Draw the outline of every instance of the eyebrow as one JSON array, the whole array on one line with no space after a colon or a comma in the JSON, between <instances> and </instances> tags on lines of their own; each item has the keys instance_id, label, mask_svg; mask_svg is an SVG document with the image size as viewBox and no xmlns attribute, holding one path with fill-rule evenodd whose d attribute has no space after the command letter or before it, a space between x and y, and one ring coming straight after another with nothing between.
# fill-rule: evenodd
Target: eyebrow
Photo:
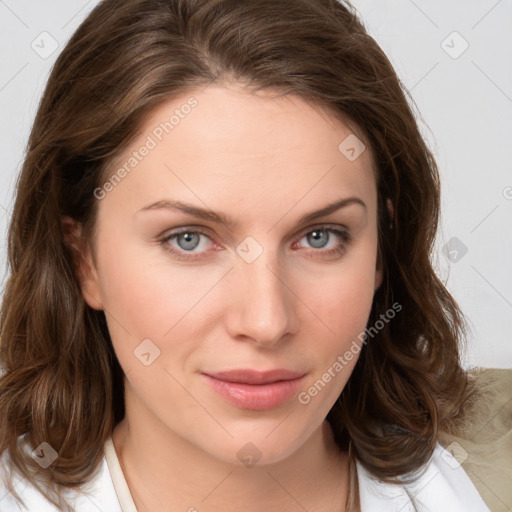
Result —
<instances>
[{"instance_id":1,"label":"eyebrow","mask_svg":"<svg viewBox=\"0 0 512 512\"><path fill-rule=\"evenodd\" d=\"M163 199L148 205L140 209L136 214L141 212L165 209L174 211L175 210L181 211L192 216L208 221L223 224L230 229L236 228L236 222L223 213L201 208L190 204L175 200ZM311 212L304 215L299 219L298 223L303 224L332 213L340 209L353 204L360 204L366 211L367 207L363 200L355 196L338 200L325 206L320 209Z\"/></svg>"}]
</instances>

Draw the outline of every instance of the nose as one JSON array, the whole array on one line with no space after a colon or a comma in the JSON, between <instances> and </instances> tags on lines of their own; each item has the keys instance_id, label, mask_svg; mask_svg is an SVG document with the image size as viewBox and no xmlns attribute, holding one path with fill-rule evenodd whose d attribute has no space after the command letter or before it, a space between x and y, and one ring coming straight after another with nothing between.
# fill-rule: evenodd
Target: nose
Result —
<instances>
[{"instance_id":1,"label":"nose","mask_svg":"<svg viewBox=\"0 0 512 512\"><path fill-rule=\"evenodd\" d=\"M258 345L270 347L278 344L287 336L297 331L297 320L295 308L297 300L293 292L291 284L287 282L287 275L281 268L280 263L274 253L265 249L262 254L253 263L248 263L241 258L237 259L234 271L230 273L234 290L228 314L227 327L232 337L239 340L250 341Z\"/></svg>"}]
</instances>

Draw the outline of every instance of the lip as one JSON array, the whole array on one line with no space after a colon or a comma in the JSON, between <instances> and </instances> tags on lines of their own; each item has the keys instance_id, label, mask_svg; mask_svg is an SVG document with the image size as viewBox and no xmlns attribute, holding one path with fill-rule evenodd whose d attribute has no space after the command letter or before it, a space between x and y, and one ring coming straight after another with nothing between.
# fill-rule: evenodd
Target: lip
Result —
<instances>
[{"instance_id":1,"label":"lip","mask_svg":"<svg viewBox=\"0 0 512 512\"><path fill-rule=\"evenodd\" d=\"M297 391L305 375L304 373L283 369L275 369L267 371L258 371L250 369L241 369L223 372L209 373L202 374L214 390L230 403L240 408L252 410L267 410L277 407L292 397Z\"/></svg>"}]
</instances>

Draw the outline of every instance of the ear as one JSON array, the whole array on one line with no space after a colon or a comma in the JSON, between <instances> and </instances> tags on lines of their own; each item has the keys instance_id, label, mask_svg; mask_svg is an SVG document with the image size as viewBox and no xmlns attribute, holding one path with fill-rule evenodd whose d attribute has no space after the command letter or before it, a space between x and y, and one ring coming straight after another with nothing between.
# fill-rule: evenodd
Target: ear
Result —
<instances>
[{"instance_id":1,"label":"ear","mask_svg":"<svg viewBox=\"0 0 512 512\"><path fill-rule=\"evenodd\" d=\"M102 310L103 306L97 271L92 257L90 248L88 244L84 244L81 237L82 233L82 225L69 216L61 216L61 224L65 242L72 255L74 270L79 281L84 299L91 308L98 310Z\"/></svg>"}]
</instances>

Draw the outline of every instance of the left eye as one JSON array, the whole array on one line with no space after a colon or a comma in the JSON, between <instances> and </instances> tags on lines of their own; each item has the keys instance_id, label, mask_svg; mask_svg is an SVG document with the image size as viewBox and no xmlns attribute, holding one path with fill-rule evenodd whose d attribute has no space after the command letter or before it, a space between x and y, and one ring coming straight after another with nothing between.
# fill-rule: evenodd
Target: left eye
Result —
<instances>
[{"instance_id":1,"label":"left eye","mask_svg":"<svg viewBox=\"0 0 512 512\"><path fill-rule=\"evenodd\" d=\"M185 251L189 251L197 247L201 237L205 237L211 240L206 234L200 232L194 231L186 231L174 234L167 238L167 242L173 239L176 239L181 249ZM179 243L180 240L183 243Z\"/></svg>"},{"instance_id":2,"label":"left eye","mask_svg":"<svg viewBox=\"0 0 512 512\"><path fill-rule=\"evenodd\" d=\"M351 239L350 234L346 231L337 229L330 227L321 227L312 229L302 235L298 240L307 239L308 243L312 245L313 249L319 249L316 252L318 256L328 256L335 253L341 253L345 250L345 246ZM212 242L212 238L203 231L185 229L181 231L172 233L161 240L161 244L165 250L182 259L188 260L200 258L202 250L191 252L201 246L201 236ZM331 239L333 234L340 239L342 243L335 244L334 248L323 250ZM169 243L175 239L177 246Z\"/></svg>"}]
</instances>

